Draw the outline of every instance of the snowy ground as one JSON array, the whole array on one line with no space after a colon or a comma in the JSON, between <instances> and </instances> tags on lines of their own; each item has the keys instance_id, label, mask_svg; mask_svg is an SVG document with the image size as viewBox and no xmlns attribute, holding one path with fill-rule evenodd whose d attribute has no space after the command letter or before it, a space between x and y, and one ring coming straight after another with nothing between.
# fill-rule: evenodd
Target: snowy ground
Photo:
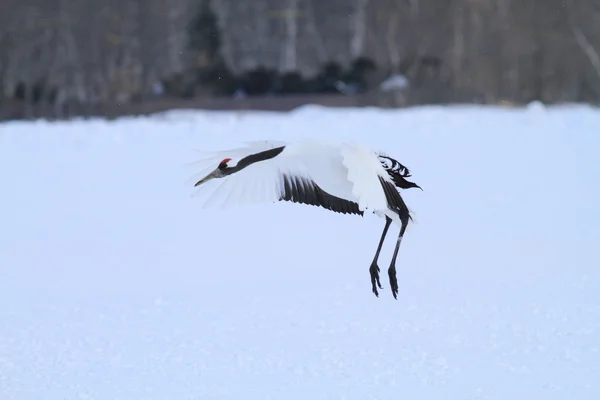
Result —
<instances>
[{"instance_id":1,"label":"snowy ground","mask_svg":"<svg viewBox=\"0 0 600 400\"><path fill-rule=\"evenodd\" d=\"M307 107L290 114L173 112L150 118L62 123L7 123L0 126L0 400L367 399L558 399L597 400L600 390L600 112L583 106L554 109L428 108L395 111L326 109ZM292 140L309 136L357 140L392 154L412 169L414 180L425 190L405 192L417 220L405 237L398 261L399 299L394 301L384 272L380 299L371 294L368 270L383 224L382 219L334 214L318 208L285 203L217 212L200 210L193 186L195 150L237 147L242 141L268 139ZM385 272L395 241L389 238L380 260Z\"/></svg>"}]
</instances>

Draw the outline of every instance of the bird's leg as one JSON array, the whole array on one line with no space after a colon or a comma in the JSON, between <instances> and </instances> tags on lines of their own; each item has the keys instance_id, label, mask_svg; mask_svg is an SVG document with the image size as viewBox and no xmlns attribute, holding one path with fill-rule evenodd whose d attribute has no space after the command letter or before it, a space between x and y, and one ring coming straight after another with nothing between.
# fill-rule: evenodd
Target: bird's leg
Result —
<instances>
[{"instance_id":1,"label":"bird's leg","mask_svg":"<svg viewBox=\"0 0 600 400\"><path fill-rule=\"evenodd\" d=\"M371 278L372 288L373 293L378 296L377 285L380 289L382 288L379 277L379 273L380 269L377 264L378 258L386 235L390 225L392 221L392 219L385 215L386 223L382 233L378 247L371 265L369 270Z\"/></svg>"},{"instance_id":2,"label":"bird's leg","mask_svg":"<svg viewBox=\"0 0 600 400\"><path fill-rule=\"evenodd\" d=\"M396 274L396 260L399 249L405 230L406 230L408 221L402 221L402 224L393 255L390 266L388 270L389 279L392 292L395 299L397 299L398 289L399 289Z\"/></svg>"}]
</instances>

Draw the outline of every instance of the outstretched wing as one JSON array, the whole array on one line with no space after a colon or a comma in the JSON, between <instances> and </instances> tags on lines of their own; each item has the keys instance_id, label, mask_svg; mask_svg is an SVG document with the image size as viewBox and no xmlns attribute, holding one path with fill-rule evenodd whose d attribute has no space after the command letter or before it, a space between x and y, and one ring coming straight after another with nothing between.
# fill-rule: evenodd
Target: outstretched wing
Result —
<instances>
[{"instance_id":1,"label":"outstretched wing","mask_svg":"<svg viewBox=\"0 0 600 400\"><path fill-rule=\"evenodd\" d=\"M405 172L406 176L410 176L408 169L395 160L356 143L349 143L342 147L343 164L348 168L348 178L353 184L352 194L356 197L361 210L381 210L390 209L397 213L404 222L411 219L410 211L396 187L405 188L418 186L405 180L404 176L399 174ZM394 173L389 173L389 168L382 163L382 156L396 162Z\"/></svg>"},{"instance_id":2,"label":"outstretched wing","mask_svg":"<svg viewBox=\"0 0 600 400\"><path fill-rule=\"evenodd\" d=\"M286 201L322 207L335 212L362 215L362 211L356 202L352 201L349 182L344 168L341 164L342 159L338 148L307 142L286 147L280 154L273 158L257 162L233 174L221 179L214 179L199 187L199 193L206 197L202 207L223 208L247 204L269 203L281 201ZM262 148L266 150L274 148L271 143L267 145L263 144ZM219 153L227 158L231 151L224 151Z\"/></svg>"},{"instance_id":3,"label":"outstretched wing","mask_svg":"<svg viewBox=\"0 0 600 400\"><path fill-rule=\"evenodd\" d=\"M279 200L321 207L334 212L345 214L350 214L363 215L363 211L359 209L359 205L355 202L340 198L329 193L322 189L314 180L296 176L283 174L283 189Z\"/></svg>"},{"instance_id":4,"label":"outstretched wing","mask_svg":"<svg viewBox=\"0 0 600 400\"><path fill-rule=\"evenodd\" d=\"M352 184L352 193L356 198L361 210L385 210L388 206L388 199L384 190L386 183L392 182L375 153L370 149L355 143L346 143L341 147L342 162L348 171L348 179Z\"/></svg>"}]
</instances>

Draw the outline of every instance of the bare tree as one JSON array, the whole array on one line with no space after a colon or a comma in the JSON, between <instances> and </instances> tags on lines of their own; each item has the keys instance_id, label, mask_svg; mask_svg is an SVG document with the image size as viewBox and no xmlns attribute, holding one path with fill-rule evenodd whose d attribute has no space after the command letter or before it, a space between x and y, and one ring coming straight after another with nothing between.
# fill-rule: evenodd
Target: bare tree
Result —
<instances>
[{"instance_id":1,"label":"bare tree","mask_svg":"<svg viewBox=\"0 0 600 400\"><path fill-rule=\"evenodd\" d=\"M216 15L221 37L219 55L233 72L239 74L250 68L262 65L284 71L297 71L313 76L325 62L335 61L347 68L353 59L363 55L374 59L381 72L401 71L409 74L414 84L436 82L431 93L454 92L445 99L486 102L509 101L521 103L537 99L549 102L580 101L600 101L600 6L597 0L287 0L240 1L236 0L102 0L83 2L79 0L0 0L0 101L24 103L23 111L32 116L52 102L57 113L67 104L82 103L94 106L106 103L127 103L152 91L156 82L177 74L192 74L189 69L206 65L210 56L191 52L188 46L188 26L200 6L207 1Z\"/></svg>"},{"instance_id":2,"label":"bare tree","mask_svg":"<svg viewBox=\"0 0 600 400\"><path fill-rule=\"evenodd\" d=\"M281 71L286 72L295 71L297 68L297 51L298 29L298 20L297 22L298 6L299 0L287 0L287 6L288 8L285 12L285 38L282 42L283 49L282 54L282 60L280 66Z\"/></svg>"},{"instance_id":3,"label":"bare tree","mask_svg":"<svg viewBox=\"0 0 600 400\"><path fill-rule=\"evenodd\" d=\"M596 78L594 87L598 90L594 97L598 103L600 99L600 33L597 28L595 31L592 27L597 27L600 22L600 5L589 1L577 2L570 0L564 2L565 11L567 15L568 24L576 42L582 52L588 59ZM586 34L587 30L591 32L591 35Z\"/></svg>"},{"instance_id":4,"label":"bare tree","mask_svg":"<svg viewBox=\"0 0 600 400\"><path fill-rule=\"evenodd\" d=\"M311 44L306 46L308 48L303 53L305 60L301 64L302 67L298 70L303 70L308 74L314 74L317 70L319 66L327 61L328 57L323 37L323 34L318 27L315 11L313 5L313 0L304 0L304 10L305 20L304 18L307 33L303 40ZM313 57L309 56L314 53Z\"/></svg>"},{"instance_id":5,"label":"bare tree","mask_svg":"<svg viewBox=\"0 0 600 400\"><path fill-rule=\"evenodd\" d=\"M357 58L365 54L365 46L367 30L367 6L370 0L356 0L356 8L351 20L351 35L350 53L352 58Z\"/></svg>"}]
</instances>

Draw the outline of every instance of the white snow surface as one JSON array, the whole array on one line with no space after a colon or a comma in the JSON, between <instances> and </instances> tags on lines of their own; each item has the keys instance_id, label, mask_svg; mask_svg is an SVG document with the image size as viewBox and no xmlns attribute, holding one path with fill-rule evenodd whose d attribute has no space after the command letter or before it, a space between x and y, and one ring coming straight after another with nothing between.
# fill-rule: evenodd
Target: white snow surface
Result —
<instances>
[{"instance_id":1,"label":"white snow surface","mask_svg":"<svg viewBox=\"0 0 600 400\"><path fill-rule=\"evenodd\" d=\"M175 111L149 117L63 122L11 122L0 125L0 400L383 399L567 399L600 399L600 110L582 106L539 109L510 109L471 107L427 107L399 110L302 108L288 114ZM407 231L398 258L399 299L393 300L386 273L398 230L392 226L380 260L383 289L378 299L372 294L368 270L385 221L372 214L362 217L332 213L320 208L284 202L220 210L200 209L195 187L197 151L237 148L245 141L272 139L290 141L309 137L358 141L390 154L411 169L414 181L424 188L402 193L417 220Z\"/></svg>"}]
</instances>

